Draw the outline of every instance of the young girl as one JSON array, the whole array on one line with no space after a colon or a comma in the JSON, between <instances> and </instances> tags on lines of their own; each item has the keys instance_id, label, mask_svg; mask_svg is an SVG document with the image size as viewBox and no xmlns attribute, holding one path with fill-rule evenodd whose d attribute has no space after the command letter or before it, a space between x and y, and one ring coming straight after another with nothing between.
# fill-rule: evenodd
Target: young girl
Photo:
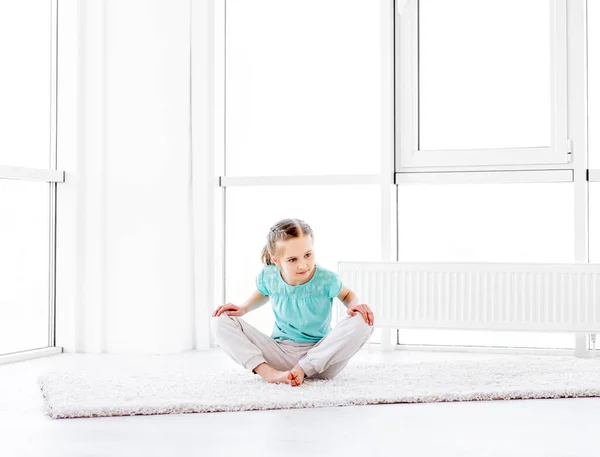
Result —
<instances>
[{"instance_id":1,"label":"young girl","mask_svg":"<svg viewBox=\"0 0 600 457\"><path fill-rule=\"evenodd\" d=\"M270 230L262 254L262 261L265 266L256 279L257 289L242 307L230 303L220 306L214 311L211 327L219 346L238 363L272 383L285 383L295 386L301 385L305 377L326 379L332 378L342 371L350 359L366 342L373 332L374 315L366 304L359 304L357 297L352 291L343 285L338 275L316 264L313 247L313 232L309 225L298 219L284 219L275 224ZM271 337L262 333L239 317L263 305L270 300L273 307L275 322ZM334 329L330 328L332 301L336 296L347 308L347 315Z\"/></svg>"}]
</instances>

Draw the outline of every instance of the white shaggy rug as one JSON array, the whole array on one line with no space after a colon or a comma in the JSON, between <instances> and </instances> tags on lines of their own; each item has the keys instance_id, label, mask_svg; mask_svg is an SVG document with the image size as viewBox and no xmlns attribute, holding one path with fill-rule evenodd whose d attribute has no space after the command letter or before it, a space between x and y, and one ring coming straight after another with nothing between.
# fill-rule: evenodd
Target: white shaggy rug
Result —
<instances>
[{"instance_id":1,"label":"white shaggy rug","mask_svg":"<svg viewBox=\"0 0 600 457\"><path fill-rule=\"evenodd\" d=\"M352 362L333 380L307 380L298 388L283 384L269 384L247 370L237 368L208 372L193 368L169 372L161 370L96 372L88 371L48 373L38 378L48 416L55 418L66 418L187 413L324 407L375 404L573 397L600 397L600 359L580 359L569 356L519 356L511 355L489 360L362 362Z\"/></svg>"}]
</instances>

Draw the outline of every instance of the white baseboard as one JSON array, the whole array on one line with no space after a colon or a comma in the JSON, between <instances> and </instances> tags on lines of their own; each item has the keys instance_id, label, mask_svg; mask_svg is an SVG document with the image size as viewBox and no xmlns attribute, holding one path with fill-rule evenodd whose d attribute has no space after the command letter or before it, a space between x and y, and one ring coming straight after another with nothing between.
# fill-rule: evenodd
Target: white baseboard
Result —
<instances>
[{"instance_id":1,"label":"white baseboard","mask_svg":"<svg viewBox=\"0 0 600 457\"><path fill-rule=\"evenodd\" d=\"M10 363L22 361L37 358L55 355L63 352L63 347L49 347L45 348L24 351L2 355L0 355L0 365Z\"/></svg>"}]
</instances>

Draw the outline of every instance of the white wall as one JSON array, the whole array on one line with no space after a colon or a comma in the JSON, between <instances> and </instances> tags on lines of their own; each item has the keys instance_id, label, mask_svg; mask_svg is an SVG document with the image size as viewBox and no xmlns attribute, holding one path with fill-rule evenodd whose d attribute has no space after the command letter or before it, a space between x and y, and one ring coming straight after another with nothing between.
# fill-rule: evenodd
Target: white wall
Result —
<instances>
[{"instance_id":1,"label":"white wall","mask_svg":"<svg viewBox=\"0 0 600 457\"><path fill-rule=\"evenodd\" d=\"M58 197L57 284L57 344L69 352L123 352L169 353L203 347L204 336L198 338L194 305L194 254L201 255L203 250L193 247L199 220L194 228L193 209L190 88L190 0L62 0L60 9L59 92L59 127L58 168L66 171L66 182L59 185ZM200 326L208 329L207 321L200 319Z\"/></svg>"}]
</instances>

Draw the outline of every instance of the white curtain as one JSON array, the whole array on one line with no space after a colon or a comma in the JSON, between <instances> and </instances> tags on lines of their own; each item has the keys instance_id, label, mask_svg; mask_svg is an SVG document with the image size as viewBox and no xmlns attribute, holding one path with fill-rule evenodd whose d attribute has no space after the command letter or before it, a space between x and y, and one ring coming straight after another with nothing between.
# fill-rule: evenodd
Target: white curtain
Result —
<instances>
[{"instance_id":1,"label":"white curtain","mask_svg":"<svg viewBox=\"0 0 600 457\"><path fill-rule=\"evenodd\" d=\"M73 91L72 109L76 111L71 129L77 136L76 146L70 148L68 139L59 137L58 168L66 171L66 183L59 185L59 214L57 252L57 344L69 352L168 353L208 348L208 311L212 305L200 301L211 295L209 280L199 275L208 268L202 262L204 250L211 244L204 235L210 219L201 215L210 195L203 191L202 175L211 176L211 170L201 170L202 160L193 160L191 140L190 79L190 0L104 0L95 2L81 1L66 5L78 11L70 17L77 20L77 89ZM69 109L64 107L60 120L65 122L65 131L69 129ZM197 148L199 156L208 152Z\"/></svg>"}]
</instances>

